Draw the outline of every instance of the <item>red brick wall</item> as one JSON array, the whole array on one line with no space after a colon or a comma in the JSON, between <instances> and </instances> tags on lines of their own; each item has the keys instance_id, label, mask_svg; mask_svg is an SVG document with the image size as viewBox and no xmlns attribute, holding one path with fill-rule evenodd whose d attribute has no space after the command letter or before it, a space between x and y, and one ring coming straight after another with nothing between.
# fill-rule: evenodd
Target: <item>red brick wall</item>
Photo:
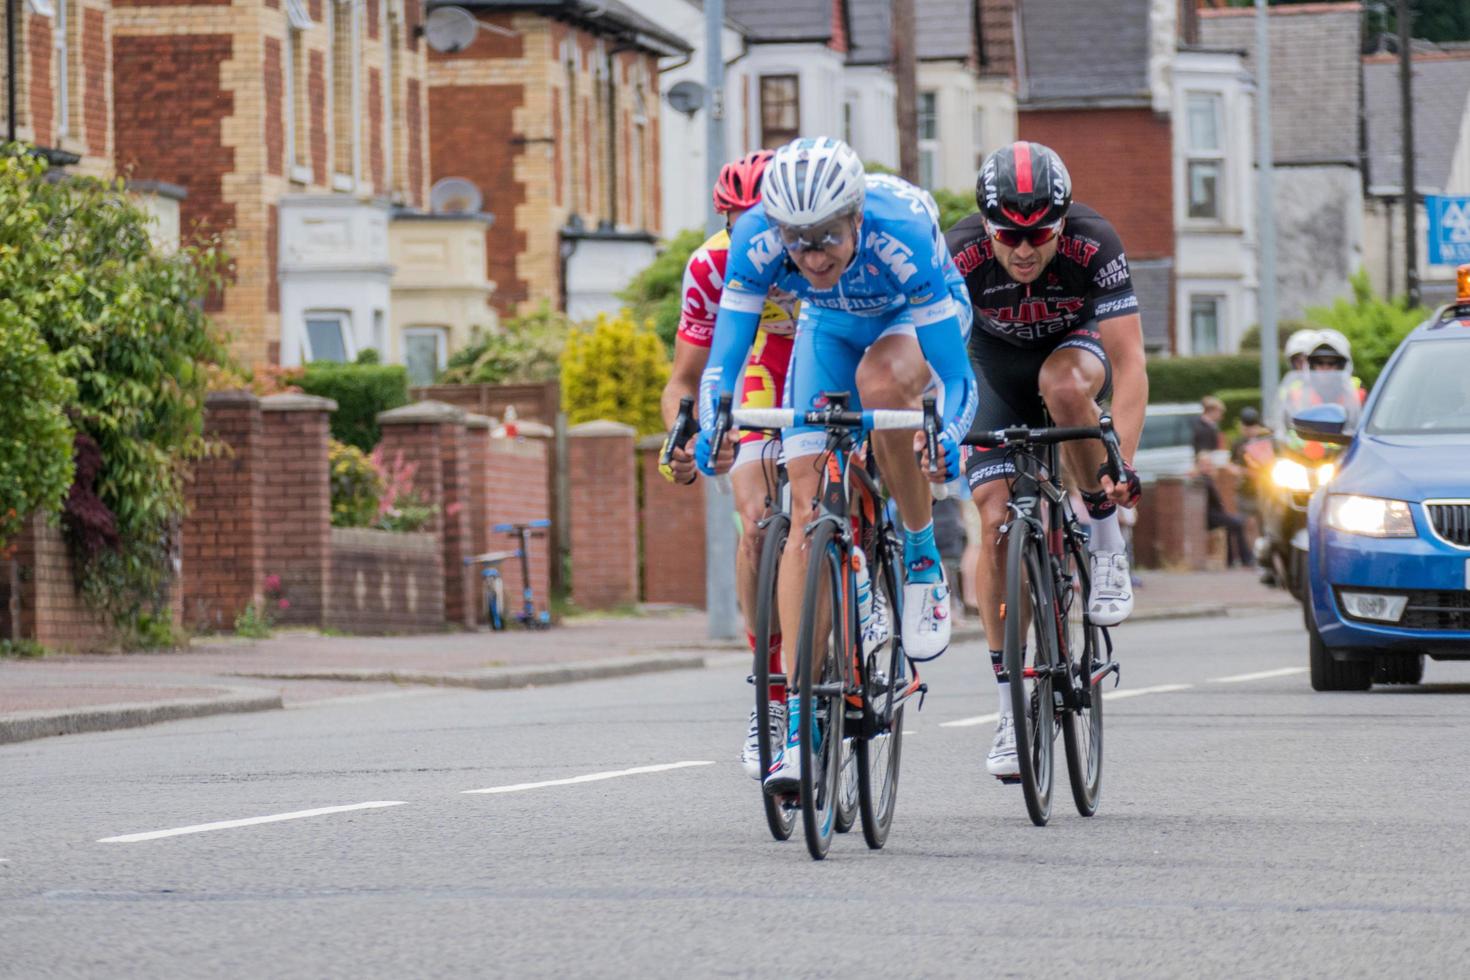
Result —
<instances>
[{"instance_id":1,"label":"red brick wall","mask_svg":"<svg viewBox=\"0 0 1470 980\"><path fill-rule=\"evenodd\" d=\"M267 228L265 245L267 257L267 312L278 313L280 308L280 299L279 280L275 272L277 268L279 240L279 221L278 206L274 203L267 205ZM276 362L278 356L271 359Z\"/></svg>"},{"instance_id":2,"label":"red brick wall","mask_svg":"<svg viewBox=\"0 0 1470 980\"><path fill-rule=\"evenodd\" d=\"M233 55L232 38L227 35L198 34L167 36L120 36L114 38L114 80L116 115L116 162L121 173L135 168L140 175L185 186L189 195L180 203L180 227L190 229L200 222L207 234L234 228L237 211L223 197L223 177L235 171L234 150L223 143L222 122L233 113L233 96L221 88L220 66Z\"/></svg>"},{"instance_id":3,"label":"red brick wall","mask_svg":"<svg viewBox=\"0 0 1470 980\"><path fill-rule=\"evenodd\" d=\"M15 542L18 546L14 559L20 570L20 636L33 640L49 650L70 652L103 650L111 647L111 631L107 620L90 609L77 591L71 562L59 527L50 525L43 519L31 517Z\"/></svg>"},{"instance_id":4,"label":"red brick wall","mask_svg":"<svg viewBox=\"0 0 1470 980\"><path fill-rule=\"evenodd\" d=\"M183 589L185 626L197 630L231 630L236 617L251 603L261 603L265 552L265 519L263 510L268 462L262 457L264 429L259 399L247 392L220 392L208 397L205 427L206 438L226 444L228 452L196 462L187 487L188 510L183 527Z\"/></svg>"},{"instance_id":5,"label":"red brick wall","mask_svg":"<svg viewBox=\"0 0 1470 980\"><path fill-rule=\"evenodd\" d=\"M845 0L831 0L831 38L828 45L837 52L846 53L848 49L848 40L846 30L846 21L844 17Z\"/></svg>"},{"instance_id":6,"label":"red brick wall","mask_svg":"<svg viewBox=\"0 0 1470 980\"><path fill-rule=\"evenodd\" d=\"M1174 253L1171 128L1168 119L1145 109L1021 111L1018 118L1019 138L1042 143L1057 151L1068 165L1074 184L1074 200L1092 206L1116 227L1129 257L1138 259L1172 257Z\"/></svg>"},{"instance_id":7,"label":"red brick wall","mask_svg":"<svg viewBox=\"0 0 1470 980\"><path fill-rule=\"evenodd\" d=\"M485 519L487 528L499 523L526 523L534 520L554 518L547 493L548 445L543 440L492 438L487 448L487 475L485 485ZM534 537L529 540L530 576L534 602L538 612L548 609L551 577L550 555L555 529L551 527L545 537ZM517 562L507 562L500 566L506 583L508 612L513 613L520 608L521 571ZM512 550L517 547L516 539L505 534L490 531L486 550Z\"/></svg>"},{"instance_id":8,"label":"red brick wall","mask_svg":"<svg viewBox=\"0 0 1470 980\"><path fill-rule=\"evenodd\" d=\"M264 39L264 124L267 174L281 176L284 172L284 118L283 114L284 82L282 45L279 39L268 37Z\"/></svg>"},{"instance_id":9,"label":"red brick wall","mask_svg":"<svg viewBox=\"0 0 1470 980\"><path fill-rule=\"evenodd\" d=\"M52 147L55 142L55 94L52 84L52 56L54 36L51 19L30 15L17 22L25 25L26 50L23 56L29 72L27 77L30 100L30 119L37 144Z\"/></svg>"},{"instance_id":10,"label":"red brick wall","mask_svg":"<svg viewBox=\"0 0 1470 980\"><path fill-rule=\"evenodd\" d=\"M263 399L263 425L262 452L265 459L263 525L265 548L263 567L265 576L278 575L290 608L272 610L279 623L319 625L325 621L326 594L330 583L330 492L328 462L328 413L324 408L281 410L276 399L294 399L304 397L287 395Z\"/></svg>"},{"instance_id":11,"label":"red brick wall","mask_svg":"<svg viewBox=\"0 0 1470 980\"><path fill-rule=\"evenodd\" d=\"M367 35L370 40L378 40L380 36L380 25L379 21L380 7L378 0L366 0L366 15Z\"/></svg>"},{"instance_id":12,"label":"red brick wall","mask_svg":"<svg viewBox=\"0 0 1470 980\"><path fill-rule=\"evenodd\" d=\"M473 542L470 526L470 461L464 422L440 425L440 462L442 478L442 498L443 531L441 542L445 589L445 618L450 622L472 625L474 614L474 580L462 561L471 554Z\"/></svg>"},{"instance_id":13,"label":"red brick wall","mask_svg":"<svg viewBox=\"0 0 1470 980\"><path fill-rule=\"evenodd\" d=\"M643 561L643 601L678 603L704 608L706 603L705 497L702 480L691 486L680 486L666 480L658 470L659 448L639 449L639 463L642 473L643 495L640 511L640 527Z\"/></svg>"},{"instance_id":14,"label":"red brick wall","mask_svg":"<svg viewBox=\"0 0 1470 980\"><path fill-rule=\"evenodd\" d=\"M332 573L326 625L350 633L422 633L442 629L444 622L444 583L438 537L428 533L399 533L359 528L331 528L330 543Z\"/></svg>"},{"instance_id":15,"label":"red brick wall","mask_svg":"<svg viewBox=\"0 0 1470 980\"><path fill-rule=\"evenodd\" d=\"M479 416L467 424L465 439L469 480L468 514L469 518L469 549L471 554L478 554L487 551L488 529L486 510L489 444L491 440L491 429L486 418Z\"/></svg>"},{"instance_id":16,"label":"red brick wall","mask_svg":"<svg viewBox=\"0 0 1470 980\"><path fill-rule=\"evenodd\" d=\"M569 432L568 455L571 526L572 598L581 608L606 608L638 600L636 467L632 429L612 423L596 422L575 427Z\"/></svg>"},{"instance_id":17,"label":"red brick wall","mask_svg":"<svg viewBox=\"0 0 1470 980\"><path fill-rule=\"evenodd\" d=\"M324 184L328 181L327 161L326 81L324 55L319 50L308 51L308 90L310 124L311 130L309 142L314 182Z\"/></svg>"},{"instance_id":18,"label":"red brick wall","mask_svg":"<svg viewBox=\"0 0 1470 980\"><path fill-rule=\"evenodd\" d=\"M110 151L109 143L108 92L107 70L111 54L108 49L106 33L106 13L88 6L83 11L81 58L84 88L82 112L88 150L91 155L106 157Z\"/></svg>"},{"instance_id":19,"label":"red brick wall","mask_svg":"<svg viewBox=\"0 0 1470 980\"><path fill-rule=\"evenodd\" d=\"M1135 560L1139 567L1169 567L1201 570L1207 564L1206 497L1203 487L1192 479L1165 478L1145 488L1144 497L1138 509L1138 518L1134 531Z\"/></svg>"},{"instance_id":20,"label":"red brick wall","mask_svg":"<svg viewBox=\"0 0 1470 980\"><path fill-rule=\"evenodd\" d=\"M486 276L497 284L491 304L503 315L510 315L529 295L528 283L517 276L516 260L527 248L527 234L513 221L517 207L526 201L526 186L514 178L514 164L523 149L510 144L509 135L514 133L512 113L523 104L524 93L519 85L473 86L434 86L429 93L432 180L458 175L474 182L484 196L484 209L497 215L497 220L487 231Z\"/></svg>"},{"instance_id":21,"label":"red brick wall","mask_svg":"<svg viewBox=\"0 0 1470 980\"><path fill-rule=\"evenodd\" d=\"M406 111L408 135L408 194L412 204L424 206L426 195L424 177L425 154L427 149L424 133L424 91L419 79L409 78L407 82ZM409 11L416 11L405 19L411 22L416 21L417 4L412 2L408 4ZM410 44L410 48L416 48L417 42L415 38Z\"/></svg>"},{"instance_id":22,"label":"red brick wall","mask_svg":"<svg viewBox=\"0 0 1470 980\"><path fill-rule=\"evenodd\" d=\"M388 189L385 185L385 178L383 144L383 102L382 73L380 69L371 66L368 70L369 161L370 180L380 193L387 193Z\"/></svg>"}]
</instances>

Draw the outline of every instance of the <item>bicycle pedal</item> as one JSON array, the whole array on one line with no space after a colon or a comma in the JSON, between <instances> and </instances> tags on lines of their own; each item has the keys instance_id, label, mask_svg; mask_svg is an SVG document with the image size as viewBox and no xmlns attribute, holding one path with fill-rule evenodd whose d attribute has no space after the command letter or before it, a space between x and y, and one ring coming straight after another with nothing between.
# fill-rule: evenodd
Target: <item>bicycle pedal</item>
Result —
<instances>
[{"instance_id":1,"label":"bicycle pedal","mask_svg":"<svg viewBox=\"0 0 1470 980\"><path fill-rule=\"evenodd\" d=\"M995 777L1000 782L1005 785L1010 785L1019 784L1021 781L1020 775L1015 776L999 776Z\"/></svg>"}]
</instances>

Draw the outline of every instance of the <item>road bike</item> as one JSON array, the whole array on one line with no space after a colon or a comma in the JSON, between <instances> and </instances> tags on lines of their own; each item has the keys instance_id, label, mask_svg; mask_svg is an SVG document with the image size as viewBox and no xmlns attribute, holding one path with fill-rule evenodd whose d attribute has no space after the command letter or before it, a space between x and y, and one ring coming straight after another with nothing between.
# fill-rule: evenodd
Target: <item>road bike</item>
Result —
<instances>
[{"instance_id":1,"label":"road bike","mask_svg":"<svg viewBox=\"0 0 1470 980\"><path fill-rule=\"evenodd\" d=\"M1086 533L1072 508L1059 465L1059 443L1082 439L1100 439L1106 448L1109 473L1116 482L1124 468L1111 418L1103 415L1097 427L1020 427L969 433L964 444L1006 451L1016 470L1010 481L1009 519L999 530L1006 543L1006 588L1002 613L1004 624L1003 680L1009 680L1020 774L1028 814L1035 825L1044 826L1050 818L1054 768L1054 743L1059 730L1063 737L1073 800L1081 816L1095 814L1100 792L1103 752L1103 679L1120 675L1108 629L1093 624L1086 614L1091 590Z\"/></svg>"},{"instance_id":2,"label":"road bike","mask_svg":"<svg viewBox=\"0 0 1470 980\"><path fill-rule=\"evenodd\" d=\"M522 581L521 606L512 618L527 629L545 629L551 625L550 610L536 608L529 570L529 542L531 538L545 538L551 522L548 518L522 523L499 523L492 526L492 531L514 537L518 543L515 549L489 552L464 558L465 565L480 565L482 604L487 622L492 630L499 631L506 628L506 610L503 577L499 567L504 561L514 558L519 559Z\"/></svg>"},{"instance_id":3,"label":"road bike","mask_svg":"<svg viewBox=\"0 0 1470 980\"><path fill-rule=\"evenodd\" d=\"M865 434L873 429L922 428L925 416L921 411L885 410L849 411L847 392L827 392L823 409L805 412L783 409L731 409L729 396L722 396L717 408L713 444L718 447L728 429L785 429L797 424L821 426L827 431L827 446L821 458L822 482L814 502L816 517L803 528L809 554L795 675L800 704L797 722L800 751L800 790L795 801L784 800L781 805L800 809L809 854L818 861L826 856L842 810L842 779L844 734L850 734L857 773L857 801L866 843L875 850L886 844L896 805L905 703L917 696L921 699L928 689L911 670L896 627L902 616L902 543L885 507L874 454L862 451ZM858 551L869 571L875 609L881 601L888 609L890 630L863 644L858 603ZM762 556L761 597L774 596L774 568L790 529L789 509L767 526ZM757 698L769 697L769 685L761 683L761 633L769 634L769 620L758 620ZM763 748L763 762L773 748Z\"/></svg>"}]
</instances>

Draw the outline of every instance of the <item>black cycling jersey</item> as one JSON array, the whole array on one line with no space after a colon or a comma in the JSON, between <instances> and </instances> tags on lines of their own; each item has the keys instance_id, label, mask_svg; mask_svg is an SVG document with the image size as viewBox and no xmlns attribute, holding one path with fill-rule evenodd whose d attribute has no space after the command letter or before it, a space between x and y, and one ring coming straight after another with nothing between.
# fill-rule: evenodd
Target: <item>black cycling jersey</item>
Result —
<instances>
[{"instance_id":1,"label":"black cycling jersey","mask_svg":"<svg viewBox=\"0 0 1470 980\"><path fill-rule=\"evenodd\" d=\"M1033 284L1015 283L996 259L980 213L959 220L946 234L947 243L970 294L975 313L976 337L981 329L1018 347L1054 346L1080 325L1139 312L1121 240L1111 224L1088 206L1074 203L1070 208L1055 257Z\"/></svg>"}]
</instances>

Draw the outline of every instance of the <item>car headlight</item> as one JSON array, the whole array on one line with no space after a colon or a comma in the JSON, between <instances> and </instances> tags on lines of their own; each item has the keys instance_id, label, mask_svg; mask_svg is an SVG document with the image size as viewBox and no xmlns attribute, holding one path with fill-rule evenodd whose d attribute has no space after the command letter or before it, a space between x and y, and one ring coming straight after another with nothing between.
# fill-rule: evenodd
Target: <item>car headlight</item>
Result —
<instances>
[{"instance_id":1,"label":"car headlight","mask_svg":"<svg viewBox=\"0 0 1470 980\"><path fill-rule=\"evenodd\" d=\"M1330 482L1335 474L1336 470L1335 464L1331 462L1327 462L1319 465L1315 472L1315 480L1318 487L1324 486Z\"/></svg>"},{"instance_id":2,"label":"car headlight","mask_svg":"<svg viewBox=\"0 0 1470 980\"><path fill-rule=\"evenodd\" d=\"M1277 459L1273 465L1271 472L1272 482L1277 486L1287 490L1299 492L1309 492L1312 488L1311 475L1304 465L1294 460L1283 457Z\"/></svg>"},{"instance_id":3,"label":"car headlight","mask_svg":"<svg viewBox=\"0 0 1470 980\"><path fill-rule=\"evenodd\" d=\"M1349 494L1333 494L1328 496L1326 503L1326 522L1328 527L1348 533L1377 537L1413 537L1416 533L1410 508L1404 501Z\"/></svg>"}]
</instances>

